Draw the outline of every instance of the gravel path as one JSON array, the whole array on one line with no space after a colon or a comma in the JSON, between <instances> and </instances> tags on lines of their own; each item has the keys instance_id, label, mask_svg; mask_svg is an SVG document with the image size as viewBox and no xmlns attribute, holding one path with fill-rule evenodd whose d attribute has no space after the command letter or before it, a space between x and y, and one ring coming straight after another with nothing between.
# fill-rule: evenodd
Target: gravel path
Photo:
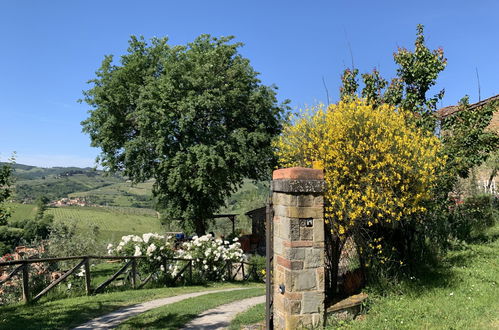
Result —
<instances>
[{"instance_id":1,"label":"gravel path","mask_svg":"<svg viewBox=\"0 0 499 330\"><path fill-rule=\"evenodd\" d=\"M188 330L200 329L207 330L223 329L229 326L232 319L238 314L246 310L255 305L265 302L265 296L258 296L226 304L213 309L208 310L202 313L196 318L187 324L183 329Z\"/></svg>"},{"instance_id":2,"label":"gravel path","mask_svg":"<svg viewBox=\"0 0 499 330\"><path fill-rule=\"evenodd\" d=\"M240 290L245 290L249 288L230 288L226 289L214 290L197 292L175 296L164 298L154 300L122 308L116 311L91 320L75 328L79 330L88 329L108 329L113 328L130 318L147 311L155 308L174 303L190 298L213 293Z\"/></svg>"}]
</instances>

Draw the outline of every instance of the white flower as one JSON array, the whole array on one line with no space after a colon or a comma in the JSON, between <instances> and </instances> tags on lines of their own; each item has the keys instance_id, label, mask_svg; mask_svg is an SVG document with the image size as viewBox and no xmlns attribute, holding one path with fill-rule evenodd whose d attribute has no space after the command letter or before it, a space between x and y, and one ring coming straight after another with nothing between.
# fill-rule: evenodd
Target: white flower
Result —
<instances>
[{"instance_id":1,"label":"white flower","mask_svg":"<svg viewBox=\"0 0 499 330\"><path fill-rule=\"evenodd\" d=\"M147 248L146 253L147 256L152 256L153 252L157 249L156 245L153 243Z\"/></svg>"},{"instance_id":2,"label":"white flower","mask_svg":"<svg viewBox=\"0 0 499 330\"><path fill-rule=\"evenodd\" d=\"M232 240L235 242L237 242L239 239L237 237Z\"/></svg>"},{"instance_id":3,"label":"white flower","mask_svg":"<svg viewBox=\"0 0 499 330\"><path fill-rule=\"evenodd\" d=\"M79 269L81 270L75 275L81 277L85 276L85 270L83 266Z\"/></svg>"},{"instance_id":4,"label":"white flower","mask_svg":"<svg viewBox=\"0 0 499 330\"><path fill-rule=\"evenodd\" d=\"M142 235L142 238L145 243L148 243L150 238L151 238L152 234L153 233L146 233Z\"/></svg>"},{"instance_id":5,"label":"white flower","mask_svg":"<svg viewBox=\"0 0 499 330\"><path fill-rule=\"evenodd\" d=\"M135 251L134 256L141 256L142 254L140 247L141 246L135 245Z\"/></svg>"},{"instance_id":6,"label":"white flower","mask_svg":"<svg viewBox=\"0 0 499 330\"><path fill-rule=\"evenodd\" d=\"M204 268L205 270L208 269L208 265L204 265Z\"/></svg>"},{"instance_id":7,"label":"white flower","mask_svg":"<svg viewBox=\"0 0 499 330\"><path fill-rule=\"evenodd\" d=\"M229 244L229 241L224 241L224 244L227 245Z\"/></svg>"},{"instance_id":8,"label":"white flower","mask_svg":"<svg viewBox=\"0 0 499 330\"><path fill-rule=\"evenodd\" d=\"M137 242L143 242L142 238L138 236L134 235L133 234L132 241Z\"/></svg>"},{"instance_id":9,"label":"white flower","mask_svg":"<svg viewBox=\"0 0 499 330\"><path fill-rule=\"evenodd\" d=\"M164 265L162 265L161 264L160 269L163 273L165 270L165 269Z\"/></svg>"},{"instance_id":10,"label":"white flower","mask_svg":"<svg viewBox=\"0 0 499 330\"><path fill-rule=\"evenodd\" d=\"M122 238L122 242L120 242L120 246L121 245L122 245L121 243L123 243L123 245L129 242L131 239L132 235L127 235L129 236L123 236Z\"/></svg>"}]
</instances>

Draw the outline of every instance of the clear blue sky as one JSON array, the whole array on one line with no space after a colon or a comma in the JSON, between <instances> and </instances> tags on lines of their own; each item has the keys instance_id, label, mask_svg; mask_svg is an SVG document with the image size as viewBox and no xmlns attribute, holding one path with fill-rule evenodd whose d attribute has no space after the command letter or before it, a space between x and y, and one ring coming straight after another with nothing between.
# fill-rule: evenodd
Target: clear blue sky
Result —
<instances>
[{"instance_id":1,"label":"clear blue sky","mask_svg":"<svg viewBox=\"0 0 499 330\"><path fill-rule=\"evenodd\" d=\"M0 7L1 52L0 58L0 160L6 160L14 150L19 163L43 166L93 166L98 150L90 147L89 137L81 133L80 121L87 117L88 106L75 102L82 96L81 91L88 88L86 81L92 78L105 54L124 54L130 34L143 35L147 38L168 36L171 44L185 44L204 32L219 36L233 35L246 45L240 50L251 62L265 84L276 84L279 88L279 99L291 99L294 109L326 101L326 95L322 80L324 76L332 100L337 101L340 73L351 63L350 44L355 65L362 73L378 66L384 77L391 78L395 71L392 55L399 45L412 49L417 23L424 24L427 43L431 48L443 47L449 64L439 78L437 88L446 88L446 94L441 106L454 104L465 94L469 94L472 102L479 100L475 67L479 71L482 99L499 93L499 0L410 1L339 1L185 1L103 1L77 0L69 1L1 0Z\"/></svg>"}]
</instances>

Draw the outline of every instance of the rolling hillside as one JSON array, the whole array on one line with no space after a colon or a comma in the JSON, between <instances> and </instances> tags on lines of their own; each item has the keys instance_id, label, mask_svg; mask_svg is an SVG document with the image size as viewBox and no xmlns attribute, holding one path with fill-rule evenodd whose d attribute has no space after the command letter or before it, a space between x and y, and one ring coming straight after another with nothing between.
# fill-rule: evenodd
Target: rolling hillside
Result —
<instances>
[{"instance_id":1,"label":"rolling hillside","mask_svg":"<svg viewBox=\"0 0 499 330\"><path fill-rule=\"evenodd\" d=\"M55 222L63 222L69 225L75 224L78 229L82 231L90 234L93 227L97 226L99 230L99 241L110 242L114 242L120 239L122 235L137 234L142 234L148 232L155 232L160 233L165 231L162 226L155 211L148 209L144 209L121 207L61 207L57 208L49 208L46 214L53 214ZM25 204L13 203L11 206L13 213L9 221L14 221L18 219L32 219L36 213L36 207L31 204Z\"/></svg>"},{"instance_id":2,"label":"rolling hillside","mask_svg":"<svg viewBox=\"0 0 499 330\"><path fill-rule=\"evenodd\" d=\"M112 175L106 172L89 168L65 167L44 168L19 164L14 164L15 188L15 194L14 199L19 202L31 203L39 196L47 196L51 201L67 197L71 198L82 197L92 204L111 206L136 207L149 208L153 207L152 194L152 181L136 185L133 185L122 176L118 174Z\"/></svg>"},{"instance_id":3,"label":"rolling hillside","mask_svg":"<svg viewBox=\"0 0 499 330\"><path fill-rule=\"evenodd\" d=\"M74 223L82 230L88 230L93 226L98 226L100 230L100 236L107 241L116 239L126 234L164 231L156 213L153 209L153 201L152 192L153 180L133 185L123 177L119 175L110 175L106 172L89 168L64 167L44 168L19 164L13 164L16 181L14 211L12 219L33 219L36 212L32 202L39 196L46 196L52 201L64 198L83 198L94 207L72 207L50 208L47 212L54 215L56 221L63 221L69 223ZM268 195L268 185L265 181L255 183L250 180L245 180L242 186L227 201L227 206L221 209L219 213L234 213L239 215L237 221L236 227L246 234L251 232L251 221L244 213L258 207L264 206ZM231 223L226 219L217 219L210 227L210 231L227 235L231 233ZM164 221L168 230L175 231L180 229L178 221Z\"/></svg>"}]
</instances>

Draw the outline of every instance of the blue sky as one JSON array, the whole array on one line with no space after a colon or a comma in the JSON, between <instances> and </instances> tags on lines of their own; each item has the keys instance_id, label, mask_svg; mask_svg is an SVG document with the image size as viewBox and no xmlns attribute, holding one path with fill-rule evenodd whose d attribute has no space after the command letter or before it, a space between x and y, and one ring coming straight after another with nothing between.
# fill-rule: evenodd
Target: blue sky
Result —
<instances>
[{"instance_id":1,"label":"blue sky","mask_svg":"<svg viewBox=\"0 0 499 330\"><path fill-rule=\"evenodd\" d=\"M92 166L99 150L91 147L89 137L81 132L80 122L87 117L88 106L75 102L82 96L81 91L89 88L85 81L92 79L105 54L121 55L125 52L130 34L143 35L147 38L168 36L171 44L185 44L204 32L219 36L233 35L246 45L240 51L261 75L262 83L278 85L279 99L290 99L294 109L326 101L323 76L333 101L337 100L341 71L351 65L350 46L355 66L363 73L377 66L384 77L391 78L395 72L392 54L400 46L412 49L417 23L424 24L427 43L431 48L443 47L449 64L439 78L437 88L446 88L446 94L441 106L455 104L464 94L469 94L471 102L479 101L475 67L479 72L482 99L499 93L499 1L425 1L339 1L193 1L189 0L179 1L93 1L89 0L53 1L1 0L0 5L0 30L2 35L0 49L0 160L5 160L16 150L18 163L42 166Z\"/></svg>"}]
</instances>

